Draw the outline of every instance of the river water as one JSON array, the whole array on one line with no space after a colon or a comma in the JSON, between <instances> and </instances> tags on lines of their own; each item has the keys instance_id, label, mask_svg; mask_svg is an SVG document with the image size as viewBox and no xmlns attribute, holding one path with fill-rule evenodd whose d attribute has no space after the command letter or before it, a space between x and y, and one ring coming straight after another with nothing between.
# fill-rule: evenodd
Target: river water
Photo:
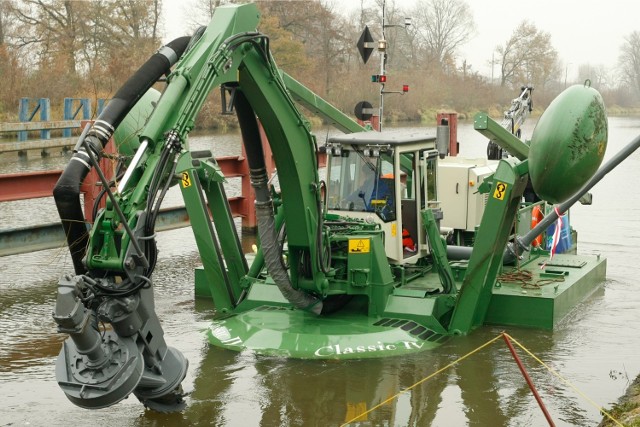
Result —
<instances>
[{"instance_id":1,"label":"river water","mask_svg":"<svg viewBox=\"0 0 640 427\"><path fill-rule=\"evenodd\" d=\"M103 426L162 426L195 425L230 426L338 426L393 396L397 396L350 426L541 426L547 423L503 341L497 341L441 373L423 380L502 333L502 327L483 327L467 336L452 339L434 351L394 358L347 361L304 361L237 353L209 347L203 332L215 310L210 302L193 299L193 270L200 262L190 228L159 233L160 259L154 275L157 308L168 344L181 350L191 363L183 387L189 392L187 409L177 414L159 414L144 409L133 396L109 409L88 411L70 404L55 381L54 364L64 337L57 333L52 317L58 277L73 270L66 248L0 258L0 425L61 426L69 424ZM596 426L601 418L595 406L611 406L640 371L640 291L639 287L640 211L640 153L635 153L593 189L594 205L574 207L570 220L579 233L579 252L608 257L608 278L601 288L574 310L553 332L512 328L505 331L574 386L568 386L523 351L517 349L557 426ZM2 228L58 221L52 199L33 201L0 203L0 221ZM21 160L15 154L0 155L0 173L62 168L67 158L56 153L42 160L37 154ZM609 118L610 132L607 159L640 133L640 118ZM239 135L192 137L192 148L212 148L216 156L240 154ZM458 128L462 157L483 157L487 140L473 131L471 124L465 123ZM238 182L230 182L229 196L238 191ZM534 122L528 122L523 135L530 137ZM180 204L178 194L172 194L167 203ZM327 132L319 132L319 143Z\"/></svg>"}]
</instances>

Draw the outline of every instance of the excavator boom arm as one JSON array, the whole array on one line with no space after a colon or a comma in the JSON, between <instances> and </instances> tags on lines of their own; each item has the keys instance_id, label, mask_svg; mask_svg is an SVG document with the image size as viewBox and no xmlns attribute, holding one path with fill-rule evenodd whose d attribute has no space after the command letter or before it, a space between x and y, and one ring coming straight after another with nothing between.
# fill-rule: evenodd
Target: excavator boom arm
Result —
<instances>
[{"instance_id":1,"label":"excavator boom arm","mask_svg":"<svg viewBox=\"0 0 640 427\"><path fill-rule=\"evenodd\" d=\"M222 187L224 179L211 155L194 153L189 149L188 136L210 92L217 86L231 94L242 132L253 185L262 252L269 274L287 300L294 306L317 314L322 311L322 295L327 286L328 262L323 259L325 239L322 227L322 213L315 139L306 120L297 109L270 54L268 38L256 31L259 14L254 3L239 6L219 7L208 27L197 32L188 45L181 39L179 54L169 47L162 48L157 56L169 66L182 56L169 76L167 86L160 98L153 101L154 108L131 147L132 158L125 160L126 173L117 179L117 188L109 189L107 207L99 212L89 232L86 246L72 251L77 276L60 279L54 317L61 332L70 334L57 361L57 380L71 402L86 408L100 408L112 405L133 393L147 406L162 411L178 410L184 407L180 384L185 377L188 363L179 351L167 346L154 307L152 274L157 256L154 227L160 205L170 186L180 184L205 270L215 286L217 309L222 312L233 309L246 295L240 284L249 272ZM135 102L118 102L116 121L104 116L82 139L80 144L95 167L100 154L100 136L113 132L126 113L134 108ZM281 195L274 202L265 167L259 122L269 141L281 179ZM362 130L334 108L319 104L321 110L350 131ZM138 74L122 88L134 88L142 93L125 94L127 99L145 99L149 84L140 81ZM288 234L288 270L283 266L281 249L276 236L283 221ZM111 330L99 332L98 323L111 324ZM309 99L310 93L298 86L294 89ZM216 224L211 224L210 213L215 216ZM82 365L82 374L77 373L78 364ZM104 187L112 186L103 178ZM71 208L59 208L61 214Z\"/></svg>"}]
</instances>

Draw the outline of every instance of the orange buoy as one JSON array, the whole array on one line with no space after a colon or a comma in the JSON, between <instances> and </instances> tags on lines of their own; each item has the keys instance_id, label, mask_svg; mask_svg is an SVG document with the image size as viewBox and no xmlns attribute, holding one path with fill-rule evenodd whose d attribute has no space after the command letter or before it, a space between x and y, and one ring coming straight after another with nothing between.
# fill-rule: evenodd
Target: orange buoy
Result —
<instances>
[{"instance_id":1,"label":"orange buoy","mask_svg":"<svg viewBox=\"0 0 640 427\"><path fill-rule=\"evenodd\" d=\"M543 219L543 215L539 205L535 205L531 212L531 230ZM542 233L533 240L532 245L535 247L540 247L542 243Z\"/></svg>"}]
</instances>

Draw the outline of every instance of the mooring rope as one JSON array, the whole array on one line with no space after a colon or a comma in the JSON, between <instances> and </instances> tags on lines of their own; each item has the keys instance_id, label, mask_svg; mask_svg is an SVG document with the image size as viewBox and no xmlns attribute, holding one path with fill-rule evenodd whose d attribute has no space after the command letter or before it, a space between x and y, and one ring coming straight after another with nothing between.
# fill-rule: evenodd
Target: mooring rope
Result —
<instances>
[{"instance_id":1,"label":"mooring rope","mask_svg":"<svg viewBox=\"0 0 640 427\"><path fill-rule=\"evenodd\" d=\"M497 282L521 283L522 289L541 289L545 285L561 282L564 282L564 277L545 279L539 279L534 282L532 272L528 270L521 270L518 268L501 274L497 278Z\"/></svg>"},{"instance_id":2,"label":"mooring rope","mask_svg":"<svg viewBox=\"0 0 640 427\"><path fill-rule=\"evenodd\" d=\"M461 362L476 353L494 343L504 336L512 341L555 376L569 386L608 418L620 427L624 427L622 423L613 418L607 411L587 396L571 383L537 357L535 355L507 333L503 332L497 336L486 342L475 349L464 355L440 369L427 376L410 386L400 391L378 404L345 422L340 427L344 427L383 406L393 401L401 395Z\"/></svg>"}]
</instances>

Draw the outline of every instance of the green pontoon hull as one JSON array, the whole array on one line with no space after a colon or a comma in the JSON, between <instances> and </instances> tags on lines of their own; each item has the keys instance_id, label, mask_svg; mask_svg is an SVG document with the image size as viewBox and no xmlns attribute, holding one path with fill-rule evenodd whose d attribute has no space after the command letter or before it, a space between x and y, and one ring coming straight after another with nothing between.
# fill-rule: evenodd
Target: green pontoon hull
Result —
<instances>
[{"instance_id":1,"label":"green pontoon hull","mask_svg":"<svg viewBox=\"0 0 640 427\"><path fill-rule=\"evenodd\" d=\"M546 256L532 259L521 268L531 273L530 285L525 285L521 282L511 282L499 279L494 287L491 300L485 321L486 324L537 328L551 330L577 305L604 283L606 271L606 261L605 257L568 254L558 254L550 260ZM543 270L540 265L546 261L546 265Z\"/></svg>"},{"instance_id":2,"label":"green pontoon hull","mask_svg":"<svg viewBox=\"0 0 640 427\"><path fill-rule=\"evenodd\" d=\"M213 321L207 333L209 341L214 346L236 351L249 350L258 354L309 359L346 359L386 357L420 352L438 347L450 337L445 331L437 331L424 325L433 317L431 309L436 298L413 283L395 289L383 316L370 318L359 303L351 304L339 312L319 318L313 314L292 308L272 284L256 285L247 299L252 308ZM520 270L528 279L525 283L517 279L518 275L503 275L494 285L485 324L544 329L551 330L578 304L590 295L605 281L606 261L603 257L568 254L555 255L550 261L545 252L541 251L520 266ZM196 296L207 297L208 287L202 270L196 270ZM466 269L466 262L454 262L452 265L457 287L461 285ZM426 275L424 282L438 282L436 273ZM424 322L420 322L420 309L425 309ZM406 312L404 316L394 308L403 307ZM505 267L504 272L510 272L513 267ZM546 262L545 269L540 267Z\"/></svg>"}]
</instances>

